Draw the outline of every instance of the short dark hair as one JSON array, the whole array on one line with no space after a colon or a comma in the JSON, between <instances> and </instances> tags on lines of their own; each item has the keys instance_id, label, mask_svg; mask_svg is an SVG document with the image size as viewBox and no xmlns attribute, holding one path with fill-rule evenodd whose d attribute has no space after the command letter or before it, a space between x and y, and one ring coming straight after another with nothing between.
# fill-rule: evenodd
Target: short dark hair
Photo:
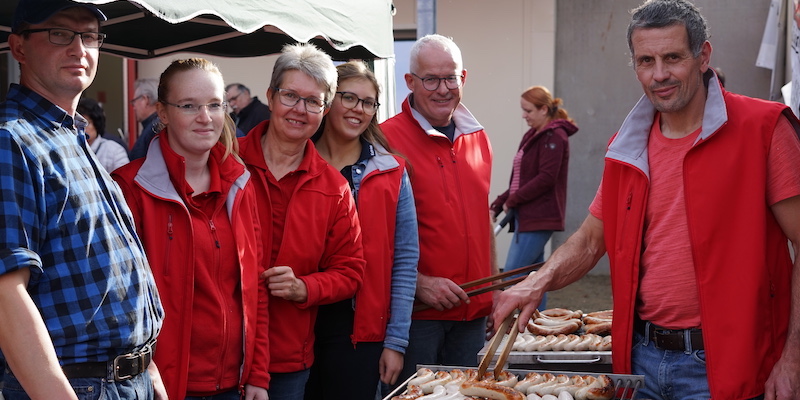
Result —
<instances>
[{"instance_id":1,"label":"short dark hair","mask_svg":"<svg viewBox=\"0 0 800 400\"><path fill-rule=\"evenodd\" d=\"M225 89L226 92L230 90L231 88L236 87L239 92L245 92L250 93L250 89L244 85L240 83L231 83L226 86Z\"/></svg>"},{"instance_id":2,"label":"short dark hair","mask_svg":"<svg viewBox=\"0 0 800 400\"><path fill-rule=\"evenodd\" d=\"M701 53L703 44L709 39L710 35L706 20L693 4L685 0L649 0L631 11L632 17L627 32L628 45L632 57L635 57L632 41L632 34L637 29L662 28L677 25L683 25L687 31L689 47L695 58Z\"/></svg>"},{"instance_id":3,"label":"short dark hair","mask_svg":"<svg viewBox=\"0 0 800 400\"><path fill-rule=\"evenodd\" d=\"M84 97L79 102L77 108L77 112L92 122L97 132L98 136L103 136L105 132L106 120L104 110L101 104L92 98Z\"/></svg>"}]
</instances>

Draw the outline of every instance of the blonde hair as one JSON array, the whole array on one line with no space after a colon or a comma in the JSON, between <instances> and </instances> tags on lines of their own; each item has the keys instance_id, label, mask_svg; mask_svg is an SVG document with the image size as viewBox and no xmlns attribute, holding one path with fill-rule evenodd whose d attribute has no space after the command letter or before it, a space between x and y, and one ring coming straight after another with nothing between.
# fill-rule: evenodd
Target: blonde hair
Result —
<instances>
[{"instance_id":1,"label":"blonde hair","mask_svg":"<svg viewBox=\"0 0 800 400\"><path fill-rule=\"evenodd\" d=\"M215 64L208 60L203 58L187 58L173 61L165 70L161 75L158 85L158 100L163 103L166 102L171 88L170 84L176 74L193 70L205 71L217 75L222 79L222 75L219 69ZM223 160L229 155L233 155L237 160L241 161L238 155L238 141L236 138L236 130L234 122L227 112L223 114L225 119L219 141L225 148L225 152L223 156Z\"/></svg>"}]
</instances>

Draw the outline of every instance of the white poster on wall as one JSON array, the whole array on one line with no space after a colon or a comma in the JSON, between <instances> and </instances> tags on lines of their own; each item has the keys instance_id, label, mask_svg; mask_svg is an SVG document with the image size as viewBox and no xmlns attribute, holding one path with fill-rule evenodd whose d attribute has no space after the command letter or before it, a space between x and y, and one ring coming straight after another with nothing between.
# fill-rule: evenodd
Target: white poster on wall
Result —
<instances>
[{"instance_id":1,"label":"white poster on wall","mask_svg":"<svg viewBox=\"0 0 800 400\"><path fill-rule=\"evenodd\" d=\"M756 62L756 66L769 69L774 71L777 60L777 50L779 43L780 20L781 8L783 0L772 0L770 6L760 48Z\"/></svg>"}]
</instances>

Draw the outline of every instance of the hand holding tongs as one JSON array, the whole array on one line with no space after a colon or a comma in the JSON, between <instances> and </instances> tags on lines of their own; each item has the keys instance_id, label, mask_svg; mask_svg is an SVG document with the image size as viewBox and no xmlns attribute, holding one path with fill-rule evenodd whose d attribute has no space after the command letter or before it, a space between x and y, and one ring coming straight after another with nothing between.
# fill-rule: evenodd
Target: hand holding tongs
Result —
<instances>
[{"instance_id":1,"label":"hand holding tongs","mask_svg":"<svg viewBox=\"0 0 800 400\"><path fill-rule=\"evenodd\" d=\"M503 279L518 274L526 274L538 269L545 263L537 263L516 269L510 270L494 275L472 281L459 285L464 290L480 285ZM526 278L526 275L525 275L477 289L466 291L468 297L474 296L495 290L499 290L520 282ZM417 303L413 309L414 312L426 310L433 307L423 303Z\"/></svg>"},{"instance_id":2,"label":"hand holding tongs","mask_svg":"<svg viewBox=\"0 0 800 400\"><path fill-rule=\"evenodd\" d=\"M503 367L507 359L515 341L518 331L516 328L517 312L508 316L503 322L489 343L489 346L479 365L477 379L482 380L500 344L509 328L511 327L508 338L502 351L495 364L494 371L494 378L497 380L502 380L500 376Z\"/></svg>"}]
</instances>

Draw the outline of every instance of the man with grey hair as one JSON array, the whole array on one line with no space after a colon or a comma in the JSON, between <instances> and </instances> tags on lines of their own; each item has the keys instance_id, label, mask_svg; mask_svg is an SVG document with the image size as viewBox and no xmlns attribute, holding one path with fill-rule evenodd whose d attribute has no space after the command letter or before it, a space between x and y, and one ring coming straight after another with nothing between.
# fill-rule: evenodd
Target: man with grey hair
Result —
<instances>
[{"instance_id":1,"label":"man with grey hair","mask_svg":"<svg viewBox=\"0 0 800 400\"><path fill-rule=\"evenodd\" d=\"M148 147L154 136L158 133L159 121L156 110L156 105L158 102L158 80L151 78L146 78L142 79L137 79L134 83L134 98L129 102L133 108L136 120L143 126L139 136L129 154L130 161L146 156Z\"/></svg>"},{"instance_id":2,"label":"man with grey hair","mask_svg":"<svg viewBox=\"0 0 800 400\"><path fill-rule=\"evenodd\" d=\"M245 135L253 128L260 123L270 118L270 110L268 106L260 101L257 96L251 97L250 89L240 83L234 83L226 86L226 100L229 106L232 110L231 115L235 122L238 130L241 131L241 135Z\"/></svg>"},{"instance_id":3,"label":"man with grey hair","mask_svg":"<svg viewBox=\"0 0 800 400\"><path fill-rule=\"evenodd\" d=\"M482 126L461 102L467 72L464 68L460 49L450 38L433 34L419 39L410 50L410 71L404 76L411 93L403 103L402 112L380 125L392 147L408 159L414 171L410 175L418 215L420 254L415 299L429 309L413 313L403 370L397 382L402 382L416 371L416 364L475 365L477 353L484 343L485 318L491 309L492 294L488 293L470 298L459 285L497 273L488 201L492 161L492 152L488 137Z\"/></svg>"},{"instance_id":4,"label":"man with grey hair","mask_svg":"<svg viewBox=\"0 0 800 400\"><path fill-rule=\"evenodd\" d=\"M614 303L612 364L615 372L645 375L645 384L638 396L645 399L799 399L800 383L800 256L792 260L788 244L800 255L800 123L785 105L726 92L710 65L712 51L706 21L694 5L684 0L652 0L633 10L628 36L633 68L644 94L608 145L602 182L583 225L551 257L541 269L499 296L491 319L494 327L516 309L521 309L518 328L522 330L545 292L559 289L583 277L608 250Z\"/></svg>"}]
</instances>

